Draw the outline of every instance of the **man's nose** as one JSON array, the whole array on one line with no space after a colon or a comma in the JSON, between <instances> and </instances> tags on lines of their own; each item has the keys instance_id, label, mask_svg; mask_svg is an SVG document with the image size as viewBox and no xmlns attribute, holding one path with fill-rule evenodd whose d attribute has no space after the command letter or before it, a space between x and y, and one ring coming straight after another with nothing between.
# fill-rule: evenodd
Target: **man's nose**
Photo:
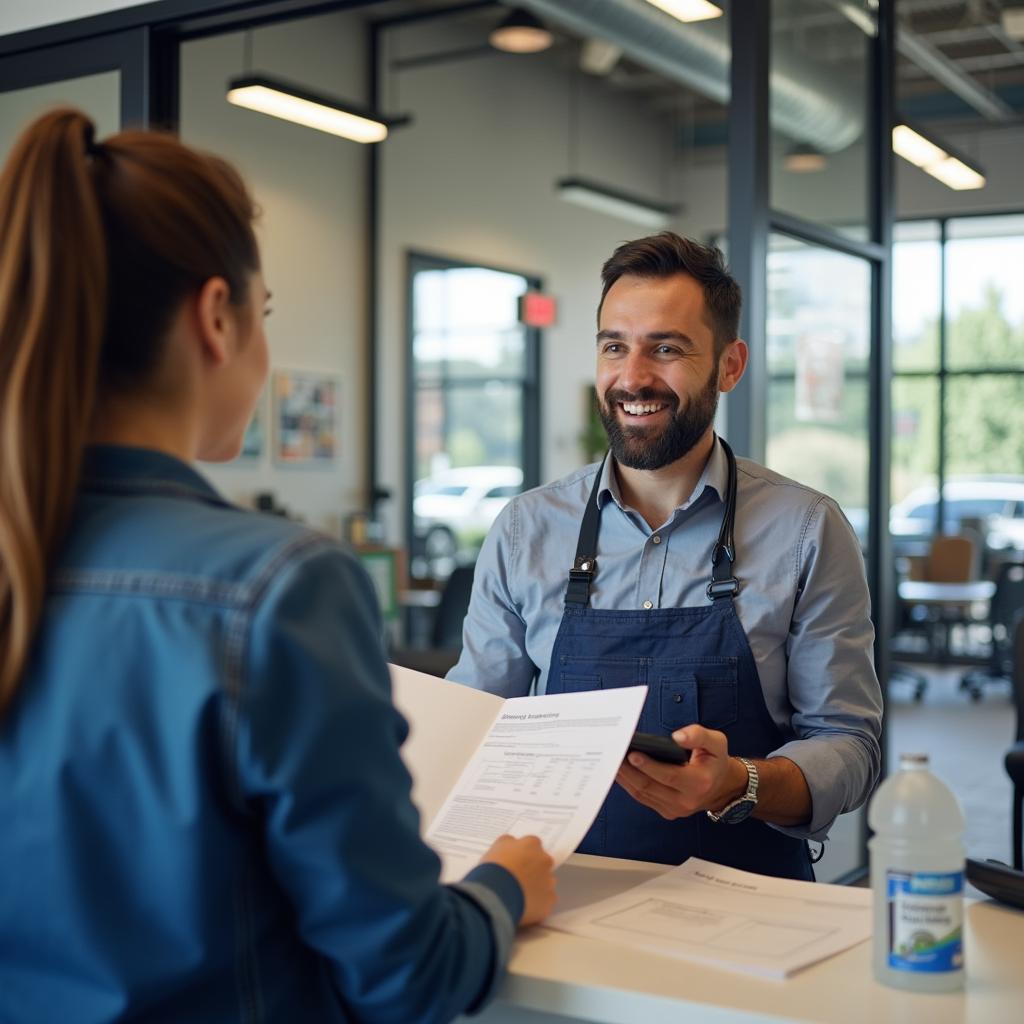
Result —
<instances>
[{"instance_id":1,"label":"man's nose","mask_svg":"<svg viewBox=\"0 0 1024 1024\"><path fill-rule=\"evenodd\" d=\"M651 385L655 378L650 360L642 352L631 352L620 366L620 371L617 383L620 388L631 392L635 392Z\"/></svg>"}]
</instances>

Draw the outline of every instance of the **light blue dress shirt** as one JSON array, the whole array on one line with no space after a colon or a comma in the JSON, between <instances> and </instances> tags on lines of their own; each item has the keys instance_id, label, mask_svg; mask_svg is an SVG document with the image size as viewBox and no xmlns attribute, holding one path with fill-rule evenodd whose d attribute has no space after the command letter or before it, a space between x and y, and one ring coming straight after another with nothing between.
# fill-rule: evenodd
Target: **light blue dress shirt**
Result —
<instances>
[{"instance_id":1,"label":"light blue dress shirt","mask_svg":"<svg viewBox=\"0 0 1024 1024\"><path fill-rule=\"evenodd\" d=\"M788 741L770 755L790 758L805 774L813 802L812 820L806 827L781 831L822 841L837 816L864 803L879 775L882 698L872 659L873 632L862 554L854 532L833 499L747 460L738 458L735 576L742 582L735 605L756 661L768 711ZM486 539L478 559L461 657L447 678L507 697L545 691L552 649L561 620L568 572L573 560L584 509L601 464L596 463L517 497L504 508ZM591 606L596 609L692 607L706 604L712 550L722 522L727 476L726 456L718 441L692 494L657 531L622 501L610 458L605 464L599 495L602 513Z\"/></svg>"}]
</instances>

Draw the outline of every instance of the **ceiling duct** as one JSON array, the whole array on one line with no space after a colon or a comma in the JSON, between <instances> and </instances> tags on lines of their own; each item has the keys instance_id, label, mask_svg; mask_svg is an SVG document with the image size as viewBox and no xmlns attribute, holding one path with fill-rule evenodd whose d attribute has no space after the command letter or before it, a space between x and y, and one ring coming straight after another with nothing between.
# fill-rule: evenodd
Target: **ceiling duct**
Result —
<instances>
[{"instance_id":1,"label":"ceiling duct","mask_svg":"<svg viewBox=\"0 0 1024 1024\"><path fill-rule=\"evenodd\" d=\"M729 101L730 44L727 19L682 24L644 0L575 0L570 4L560 0L523 0L518 4L584 38L594 36L613 42L630 59L724 105ZM865 99L854 84L840 80L833 68L812 61L777 38L773 42L771 81L771 125L795 140L810 143L823 152L837 152L857 140L863 131Z\"/></svg>"}]
</instances>

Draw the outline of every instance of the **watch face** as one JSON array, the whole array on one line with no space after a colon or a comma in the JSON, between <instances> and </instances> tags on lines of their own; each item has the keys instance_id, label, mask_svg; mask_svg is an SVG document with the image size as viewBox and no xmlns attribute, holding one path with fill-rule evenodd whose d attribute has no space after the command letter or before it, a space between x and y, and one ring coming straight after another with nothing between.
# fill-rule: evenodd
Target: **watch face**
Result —
<instances>
[{"instance_id":1,"label":"watch face","mask_svg":"<svg viewBox=\"0 0 1024 1024\"><path fill-rule=\"evenodd\" d=\"M731 807L725 810L720 816L720 820L725 823L732 824L736 824L748 818L754 809L756 802L752 800L741 800Z\"/></svg>"}]
</instances>

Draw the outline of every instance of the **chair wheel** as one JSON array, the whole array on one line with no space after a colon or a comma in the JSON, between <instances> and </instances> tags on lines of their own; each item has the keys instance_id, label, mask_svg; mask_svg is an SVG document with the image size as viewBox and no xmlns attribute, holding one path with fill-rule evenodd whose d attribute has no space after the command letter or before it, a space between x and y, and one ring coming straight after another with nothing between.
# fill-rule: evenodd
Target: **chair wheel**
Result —
<instances>
[{"instance_id":1,"label":"chair wheel","mask_svg":"<svg viewBox=\"0 0 1024 1024\"><path fill-rule=\"evenodd\" d=\"M981 688L976 686L971 686L969 694L970 700L972 703L976 703L980 702L983 694Z\"/></svg>"}]
</instances>

